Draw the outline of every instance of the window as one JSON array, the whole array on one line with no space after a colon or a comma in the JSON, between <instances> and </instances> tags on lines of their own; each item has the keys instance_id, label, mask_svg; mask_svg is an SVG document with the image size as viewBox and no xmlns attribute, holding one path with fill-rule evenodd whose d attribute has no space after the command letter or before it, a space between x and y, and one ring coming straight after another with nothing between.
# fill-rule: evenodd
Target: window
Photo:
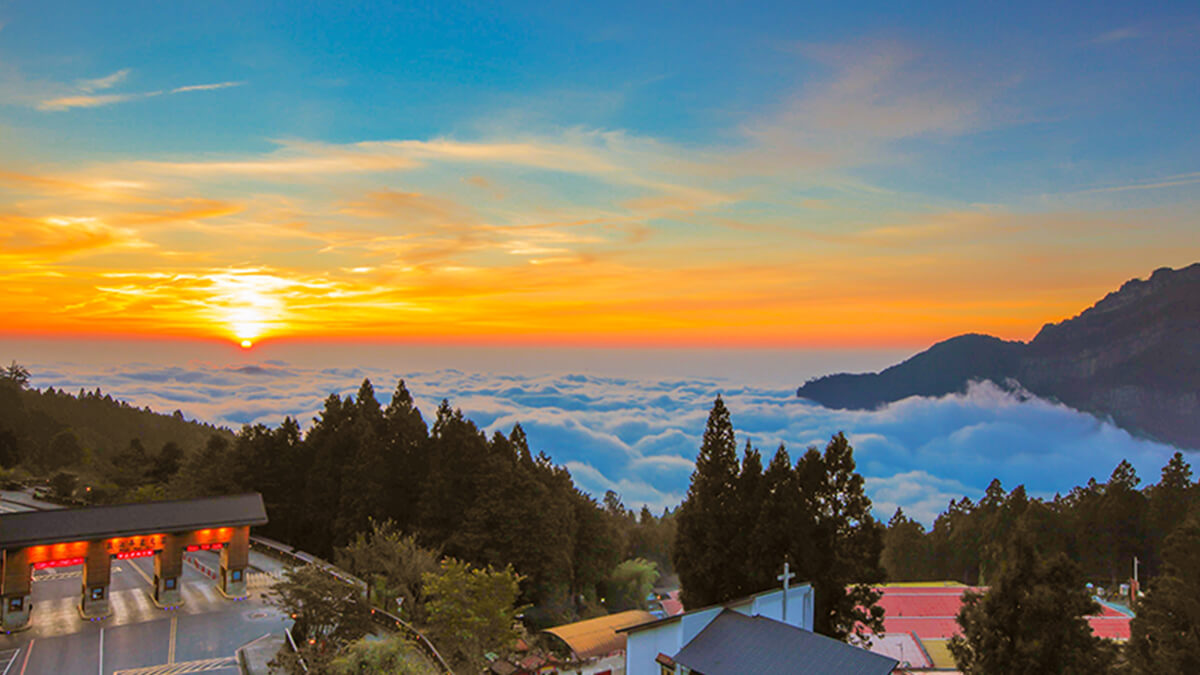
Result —
<instances>
[{"instance_id":1,"label":"window","mask_svg":"<svg viewBox=\"0 0 1200 675\"><path fill-rule=\"evenodd\" d=\"M9 605L8 610L14 612L18 612L22 610L23 606L23 597L15 597L9 599Z\"/></svg>"},{"instance_id":2,"label":"window","mask_svg":"<svg viewBox=\"0 0 1200 675\"><path fill-rule=\"evenodd\" d=\"M238 582L242 580L242 576L243 572L239 569L240 570L231 570L231 581Z\"/></svg>"},{"instance_id":3,"label":"window","mask_svg":"<svg viewBox=\"0 0 1200 675\"><path fill-rule=\"evenodd\" d=\"M173 590L176 588L177 580L175 577L170 577L164 579L164 588L167 590Z\"/></svg>"},{"instance_id":4,"label":"window","mask_svg":"<svg viewBox=\"0 0 1200 675\"><path fill-rule=\"evenodd\" d=\"M100 600L104 599L105 593L105 588L102 586L97 586L93 588L92 586L90 595L92 600Z\"/></svg>"},{"instance_id":5,"label":"window","mask_svg":"<svg viewBox=\"0 0 1200 675\"><path fill-rule=\"evenodd\" d=\"M660 675L674 675L675 673L674 668L670 667L666 665L660 664Z\"/></svg>"}]
</instances>

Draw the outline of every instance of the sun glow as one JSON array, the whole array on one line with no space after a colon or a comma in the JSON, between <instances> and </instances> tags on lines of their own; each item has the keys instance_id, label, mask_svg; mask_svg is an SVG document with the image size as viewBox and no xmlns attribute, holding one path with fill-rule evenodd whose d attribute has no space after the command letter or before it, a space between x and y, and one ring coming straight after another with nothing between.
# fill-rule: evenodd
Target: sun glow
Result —
<instances>
[{"instance_id":1,"label":"sun glow","mask_svg":"<svg viewBox=\"0 0 1200 675\"><path fill-rule=\"evenodd\" d=\"M270 332L277 332L284 327L284 303L279 294L286 293L287 281L273 275L260 273L256 270L239 270L228 273L217 274L210 277L213 293L210 303L213 318L223 325L242 348L249 349L255 341Z\"/></svg>"}]
</instances>

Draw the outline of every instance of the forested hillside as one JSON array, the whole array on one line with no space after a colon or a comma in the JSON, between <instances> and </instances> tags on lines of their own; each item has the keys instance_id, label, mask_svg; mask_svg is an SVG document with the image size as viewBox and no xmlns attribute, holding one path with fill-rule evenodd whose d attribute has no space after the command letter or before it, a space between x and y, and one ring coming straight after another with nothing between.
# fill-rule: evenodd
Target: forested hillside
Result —
<instances>
[{"instance_id":1,"label":"forested hillside","mask_svg":"<svg viewBox=\"0 0 1200 675\"><path fill-rule=\"evenodd\" d=\"M1122 461L1104 484L1093 480L1051 500L1030 499L1022 485L1007 493L997 479L993 481L977 504L967 497L953 501L929 531L897 509L887 528L883 561L890 579L902 581L956 580L969 584L988 584L1004 561L1004 545L1019 520L1026 518L1037 524L1032 530L1038 552L1045 558L1061 551L1079 564L1086 579L1108 586L1132 577L1133 557L1138 557L1143 580L1160 571L1164 542L1172 530L1200 507L1200 488L1192 478L1192 469L1179 452L1162 468L1158 483L1143 486L1130 463Z\"/></svg>"},{"instance_id":2,"label":"forested hillside","mask_svg":"<svg viewBox=\"0 0 1200 675\"><path fill-rule=\"evenodd\" d=\"M156 451L168 445L184 448L199 448L214 434L232 438L232 431L203 423L184 419L180 411L168 416L145 408L137 408L103 393L98 389L74 394L55 389L37 390L28 387L28 371L15 363L0 370L0 465L8 469L20 464L34 473L47 473L63 467L92 468L98 471L135 442L143 448Z\"/></svg>"},{"instance_id":3,"label":"forested hillside","mask_svg":"<svg viewBox=\"0 0 1200 675\"><path fill-rule=\"evenodd\" d=\"M312 427L304 433L294 419L284 419L278 427L246 426L236 434L132 408L94 393L76 397L57 392L32 392L12 379L0 395L23 413L20 448L47 448L22 453L2 465L35 475L55 477L56 490L95 502L195 497L253 491L262 492L271 522L259 532L328 559L378 522L390 520L399 532L415 533L423 546L477 565L511 566L524 577L522 600L536 606L526 616L535 623L553 623L638 605L643 598L629 596L624 584L633 569L643 579L670 572L675 519L668 511L657 517L644 507L638 515L625 508L616 493L606 493L601 504L577 488L567 470L530 448L520 425L489 437L444 400L429 426L401 380L387 408L380 407L371 382L364 381L356 396L331 395ZM39 425L90 430L92 422L110 415L132 435L116 451L89 443L89 432L75 434L30 431ZM124 437L115 433L99 437L105 444Z\"/></svg>"}]
</instances>

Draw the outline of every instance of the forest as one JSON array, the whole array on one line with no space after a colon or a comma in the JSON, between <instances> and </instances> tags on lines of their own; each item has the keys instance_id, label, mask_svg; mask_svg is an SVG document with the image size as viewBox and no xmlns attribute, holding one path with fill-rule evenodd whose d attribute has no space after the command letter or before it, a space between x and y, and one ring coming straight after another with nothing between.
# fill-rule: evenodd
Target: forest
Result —
<instances>
[{"instance_id":1,"label":"forest","mask_svg":"<svg viewBox=\"0 0 1200 675\"><path fill-rule=\"evenodd\" d=\"M1131 654L1157 654L1147 624L1179 613L1162 607L1169 597L1200 599L1200 572L1186 552L1200 545L1200 489L1182 452L1174 454L1153 484L1144 485L1129 462L1122 461L1103 484L1095 480L1050 499L1030 497L1021 485L1007 491L995 480L979 500L954 499L928 530L898 509L886 525L876 520L845 434L836 434L823 449L809 446L795 461L781 445L767 464L749 441L739 453L731 417L719 395L709 416L687 497L676 511L633 513L610 491L598 501L577 488L567 470L531 447L520 425L489 436L444 399L428 423L401 380L386 407L380 405L371 381L364 381L354 396L330 395L307 430L290 417L274 427L250 425L234 433L131 407L98 394L30 390L27 372L15 365L0 371L0 460L5 480L47 481L60 496L98 503L219 495L252 490L262 493L272 522L260 532L359 571L387 567L371 559L387 549L429 571L440 558L513 572L526 625L534 629L640 605L648 580L678 571L686 605L695 607L770 589L784 560L818 590L817 630L844 640L881 621L872 586L887 581L941 580L1020 591L1028 578L1058 579L1057 593L1087 582L1111 588L1129 579L1136 556L1143 586L1152 589L1146 619L1135 620ZM114 420L106 445L92 445L73 429L87 427L88 415ZM986 601L972 603L972 631L987 636ZM1091 599L1064 595L1063 602L1086 609ZM1090 669L1110 652L1088 648ZM962 646L963 659L987 660ZM1153 588L1183 588L1169 596Z\"/></svg>"}]
</instances>

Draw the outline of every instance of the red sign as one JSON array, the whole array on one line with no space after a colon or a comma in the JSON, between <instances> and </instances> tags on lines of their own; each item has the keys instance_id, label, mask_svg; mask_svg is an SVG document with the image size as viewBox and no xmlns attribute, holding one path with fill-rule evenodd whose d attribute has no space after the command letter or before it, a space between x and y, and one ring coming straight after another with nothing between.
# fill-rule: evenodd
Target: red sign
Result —
<instances>
[{"instance_id":1,"label":"red sign","mask_svg":"<svg viewBox=\"0 0 1200 675\"><path fill-rule=\"evenodd\" d=\"M190 545L186 547L186 552L194 552L200 550L220 550L225 547L225 543L211 543L209 544Z\"/></svg>"},{"instance_id":2,"label":"red sign","mask_svg":"<svg viewBox=\"0 0 1200 675\"><path fill-rule=\"evenodd\" d=\"M38 562L33 565L35 570L48 568L65 567L83 564L86 560L80 556L76 558L70 558L55 560Z\"/></svg>"},{"instance_id":3,"label":"red sign","mask_svg":"<svg viewBox=\"0 0 1200 675\"><path fill-rule=\"evenodd\" d=\"M147 549L148 550L125 551L116 554L116 558L122 560L126 559L150 557L154 555L156 551Z\"/></svg>"}]
</instances>

